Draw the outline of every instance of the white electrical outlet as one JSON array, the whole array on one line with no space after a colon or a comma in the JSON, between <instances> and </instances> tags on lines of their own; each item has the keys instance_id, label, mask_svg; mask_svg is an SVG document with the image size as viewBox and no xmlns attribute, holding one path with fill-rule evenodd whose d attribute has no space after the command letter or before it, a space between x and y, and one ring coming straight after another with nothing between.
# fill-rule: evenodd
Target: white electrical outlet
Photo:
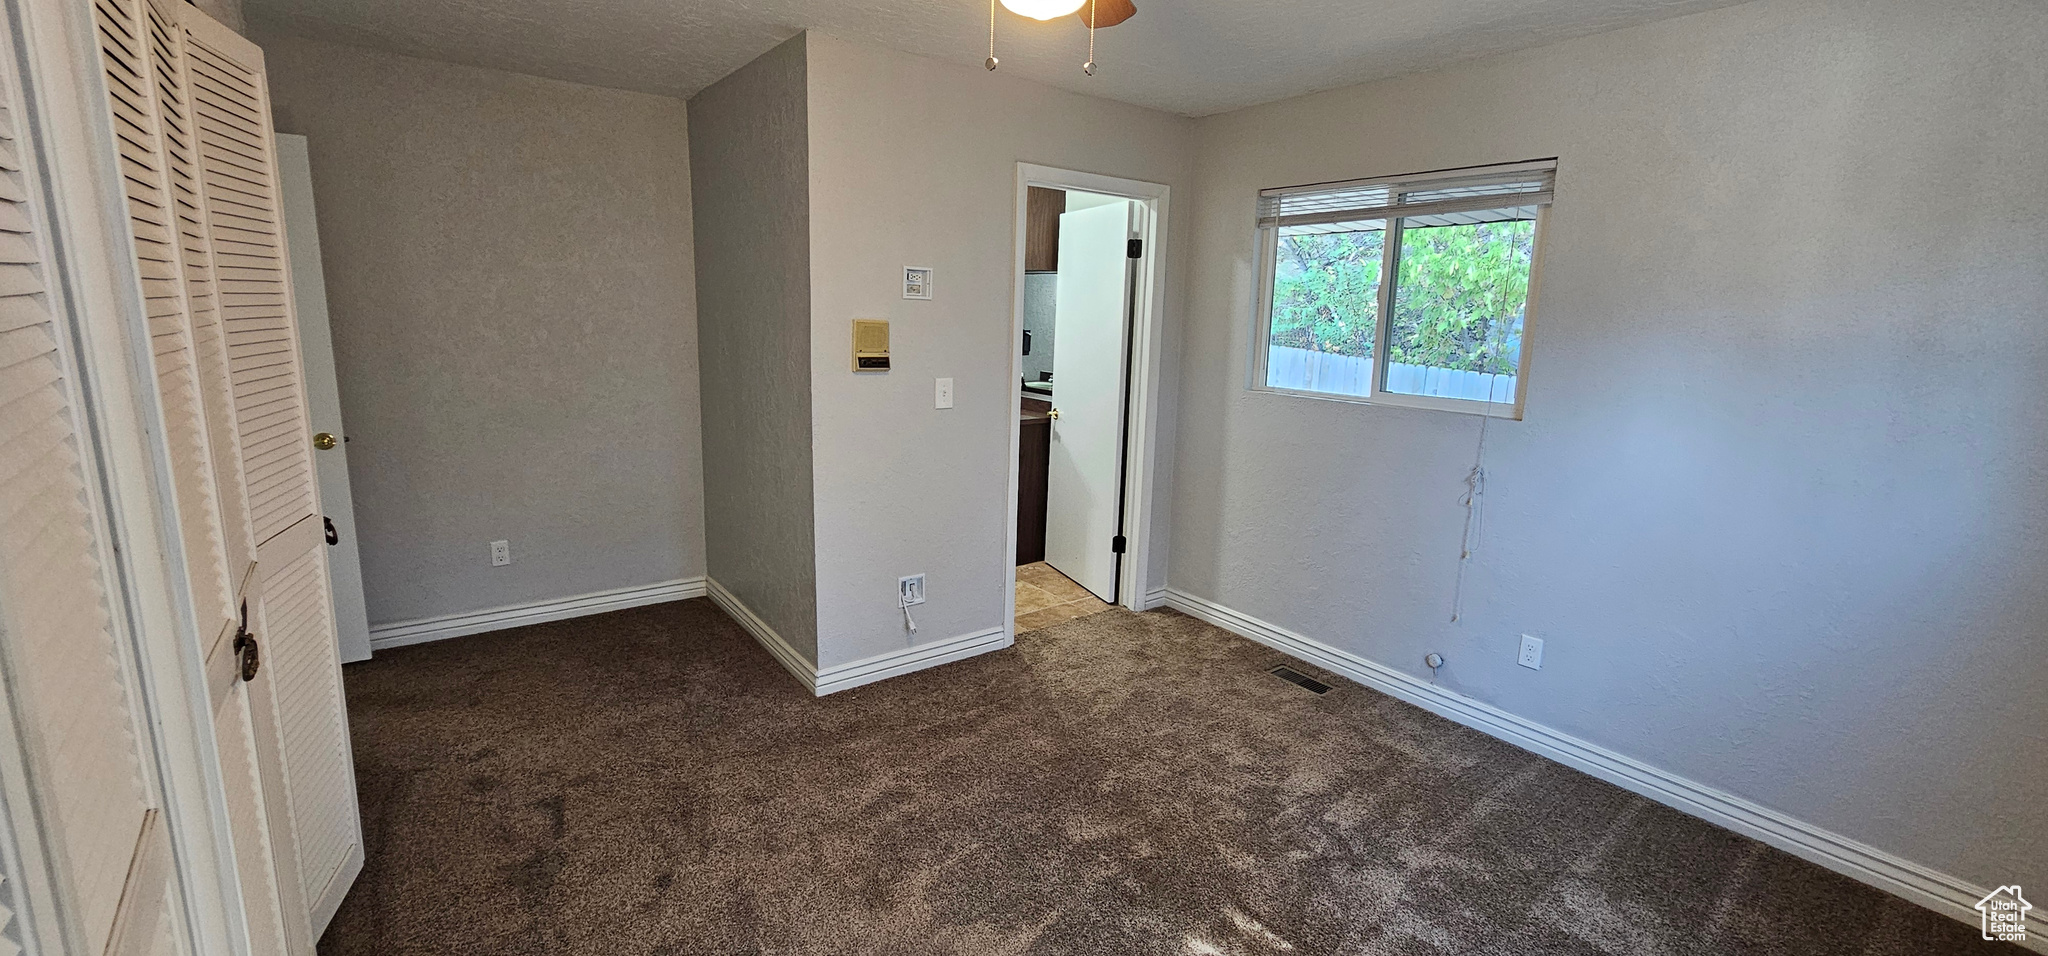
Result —
<instances>
[{"instance_id":1,"label":"white electrical outlet","mask_svg":"<svg viewBox=\"0 0 2048 956\"><path fill-rule=\"evenodd\" d=\"M491 566L498 567L507 566L513 562L508 541L502 540L490 542L490 560Z\"/></svg>"},{"instance_id":2,"label":"white electrical outlet","mask_svg":"<svg viewBox=\"0 0 2048 956\"><path fill-rule=\"evenodd\" d=\"M954 407L954 379L949 377L935 379L935 409L950 409Z\"/></svg>"},{"instance_id":3,"label":"white electrical outlet","mask_svg":"<svg viewBox=\"0 0 2048 956\"><path fill-rule=\"evenodd\" d=\"M1541 669L1544 649L1544 640L1524 634L1521 638L1518 662L1522 666L1534 669Z\"/></svg>"},{"instance_id":4,"label":"white electrical outlet","mask_svg":"<svg viewBox=\"0 0 2048 956\"><path fill-rule=\"evenodd\" d=\"M918 574L899 578L899 607L908 607L925 603L925 574Z\"/></svg>"}]
</instances>

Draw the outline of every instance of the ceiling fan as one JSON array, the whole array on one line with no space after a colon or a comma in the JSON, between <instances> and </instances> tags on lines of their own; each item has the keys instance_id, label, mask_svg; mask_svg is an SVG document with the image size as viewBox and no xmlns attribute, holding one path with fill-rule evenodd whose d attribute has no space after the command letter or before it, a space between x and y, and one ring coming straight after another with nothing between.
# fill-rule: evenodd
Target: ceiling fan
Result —
<instances>
[{"instance_id":1,"label":"ceiling fan","mask_svg":"<svg viewBox=\"0 0 2048 956\"><path fill-rule=\"evenodd\" d=\"M1002 6L1019 15L1042 21L1049 21L1072 13L1089 27L1089 56L1083 67L1084 73L1091 76L1095 73L1094 48L1094 31L1098 28L1114 26L1131 18L1137 12L1133 0L1000 0ZM990 0L989 54L985 62L987 70L995 70L1000 62L995 53L996 0Z\"/></svg>"},{"instance_id":2,"label":"ceiling fan","mask_svg":"<svg viewBox=\"0 0 2048 956\"><path fill-rule=\"evenodd\" d=\"M1020 15L1043 21L1073 13L1085 26L1108 27L1122 23L1137 12L1132 0L1058 0L1001 0L1002 6ZM1091 25L1091 6L1094 19Z\"/></svg>"}]
</instances>

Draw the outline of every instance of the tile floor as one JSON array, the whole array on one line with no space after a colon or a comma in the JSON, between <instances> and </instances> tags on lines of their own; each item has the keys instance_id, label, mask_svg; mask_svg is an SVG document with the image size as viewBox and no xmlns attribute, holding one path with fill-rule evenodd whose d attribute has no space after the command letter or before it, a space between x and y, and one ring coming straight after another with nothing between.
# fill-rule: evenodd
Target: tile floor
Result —
<instances>
[{"instance_id":1,"label":"tile floor","mask_svg":"<svg viewBox=\"0 0 2048 956\"><path fill-rule=\"evenodd\" d=\"M1018 566L1016 590L1016 631L1022 633L1107 610L1109 605L1044 562Z\"/></svg>"}]
</instances>

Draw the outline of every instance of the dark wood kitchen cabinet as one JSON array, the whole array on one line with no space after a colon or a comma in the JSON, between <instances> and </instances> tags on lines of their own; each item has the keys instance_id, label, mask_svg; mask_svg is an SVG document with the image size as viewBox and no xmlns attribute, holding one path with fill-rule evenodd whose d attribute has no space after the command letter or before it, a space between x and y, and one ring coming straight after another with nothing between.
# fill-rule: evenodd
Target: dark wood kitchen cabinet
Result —
<instances>
[{"instance_id":1,"label":"dark wood kitchen cabinet","mask_svg":"<svg viewBox=\"0 0 2048 956\"><path fill-rule=\"evenodd\" d=\"M1022 565L1043 560L1046 530L1050 440L1050 402L1025 397L1022 401L1019 459L1016 563Z\"/></svg>"},{"instance_id":2,"label":"dark wood kitchen cabinet","mask_svg":"<svg viewBox=\"0 0 2048 956\"><path fill-rule=\"evenodd\" d=\"M1058 268L1060 218L1066 207L1066 194L1063 190L1035 187L1028 187L1027 197L1026 272L1056 272Z\"/></svg>"}]
</instances>

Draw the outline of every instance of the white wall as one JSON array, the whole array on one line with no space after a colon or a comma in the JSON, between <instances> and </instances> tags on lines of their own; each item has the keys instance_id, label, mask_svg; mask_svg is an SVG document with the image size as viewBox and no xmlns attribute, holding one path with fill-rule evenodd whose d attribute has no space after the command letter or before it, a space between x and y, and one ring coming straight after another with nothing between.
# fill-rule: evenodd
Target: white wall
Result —
<instances>
[{"instance_id":1,"label":"white wall","mask_svg":"<svg viewBox=\"0 0 2048 956\"><path fill-rule=\"evenodd\" d=\"M707 529L710 575L816 664L818 620L813 532L810 265L805 36L799 34L690 100L696 242L703 392Z\"/></svg>"},{"instance_id":2,"label":"white wall","mask_svg":"<svg viewBox=\"0 0 2048 956\"><path fill-rule=\"evenodd\" d=\"M259 33L266 54L279 129L308 136L370 620L375 625L540 601L704 574L686 110L680 101ZM487 542L509 539L515 563L490 568Z\"/></svg>"},{"instance_id":3,"label":"white wall","mask_svg":"<svg viewBox=\"0 0 2048 956\"><path fill-rule=\"evenodd\" d=\"M1444 652L1443 686L1976 883L2048 883L2048 281L2048 9L2028 0L1767 1L1206 119L1198 127L1195 248L1182 369L1170 584L1427 680L1426 652ZM1463 621L1449 624L1464 512L1458 505L1482 425L1477 417L1251 393L1245 387L1253 311L1253 200L1259 187L1559 156L1524 420L1489 426L1484 539L1465 581ZM1520 632L1548 639L1542 671L1514 666Z\"/></svg>"},{"instance_id":4,"label":"white wall","mask_svg":"<svg viewBox=\"0 0 2048 956\"><path fill-rule=\"evenodd\" d=\"M1012 374L1012 297L1016 279L1016 164L1022 161L1167 184L1179 192L1189 185L1192 120L1064 92L1014 78L812 34L809 65L812 358L820 664L826 667L904 648L912 643L894 599L897 577L924 571L929 602L918 610L918 644L1005 626L1011 422L1018 397ZM849 370L850 321L858 316L892 320L892 371L858 376ZM901 297L901 267L933 266L935 299L912 302ZM956 408L935 411L932 387L937 376L956 379ZM1186 249L1186 234L1169 236L1169 256ZM1156 554L1164 554L1163 494ZM1177 321L1177 300L1170 300L1168 322Z\"/></svg>"}]
</instances>

